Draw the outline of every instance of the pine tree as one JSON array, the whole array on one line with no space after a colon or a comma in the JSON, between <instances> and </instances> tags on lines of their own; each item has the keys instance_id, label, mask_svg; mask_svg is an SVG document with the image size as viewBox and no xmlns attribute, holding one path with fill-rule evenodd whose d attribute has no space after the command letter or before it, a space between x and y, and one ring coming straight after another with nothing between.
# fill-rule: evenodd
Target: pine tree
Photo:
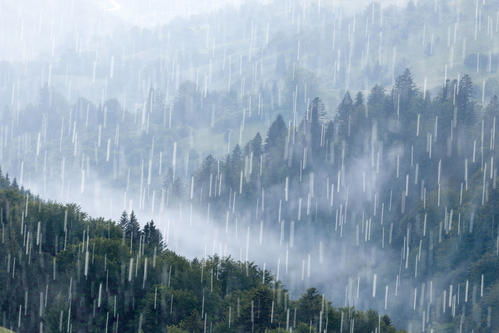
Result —
<instances>
[{"instance_id":1,"label":"pine tree","mask_svg":"<svg viewBox=\"0 0 499 333\"><path fill-rule=\"evenodd\" d=\"M333 162L334 149L335 135L335 125L333 121L329 121L326 126L325 136L326 154L326 158L328 161Z\"/></svg>"},{"instance_id":2,"label":"pine tree","mask_svg":"<svg viewBox=\"0 0 499 333\"><path fill-rule=\"evenodd\" d=\"M472 100L473 88L473 84L471 79L469 75L464 75L459 82L456 99L456 104L458 115L458 122L462 122L466 125L470 125L473 118L473 104Z\"/></svg>"},{"instance_id":3,"label":"pine tree","mask_svg":"<svg viewBox=\"0 0 499 333\"><path fill-rule=\"evenodd\" d=\"M350 93L347 91L341 103L338 108L338 112L335 120L336 120L338 128L338 135L344 139L350 136L351 124L351 119L353 111L353 102Z\"/></svg>"},{"instance_id":4,"label":"pine tree","mask_svg":"<svg viewBox=\"0 0 499 333\"><path fill-rule=\"evenodd\" d=\"M255 136L251 142L251 148L254 155L255 156L259 156L263 153L262 144L262 138L259 132L255 135Z\"/></svg>"},{"instance_id":5,"label":"pine tree","mask_svg":"<svg viewBox=\"0 0 499 333\"><path fill-rule=\"evenodd\" d=\"M309 288L302 296L298 301L297 317L301 322L308 323L312 321L316 321L319 316L322 306L322 297L316 288Z\"/></svg>"},{"instance_id":6,"label":"pine tree","mask_svg":"<svg viewBox=\"0 0 499 333\"><path fill-rule=\"evenodd\" d=\"M163 243L162 236L160 232L156 227L153 220L149 221L151 222L146 223L143 229L143 233L145 238L145 241L148 246L149 249L153 249L155 248L159 250L163 249Z\"/></svg>"},{"instance_id":7,"label":"pine tree","mask_svg":"<svg viewBox=\"0 0 499 333\"><path fill-rule=\"evenodd\" d=\"M231 154L227 171L227 179L230 183L230 185L233 191L239 191L240 183L241 179L242 163L242 154L240 146L237 144Z\"/></svg>"},{"instance_id":8,"label":"pine tree","mask_svg":"<svg viewBox=\"0 0 499 333\"><path fill-rule=\"evenodd\" d=\"M394 88L392 92L393 103L394 103L396 109L400 109L405 110L409 105L413 98L416 94L417 90L413 80L412 75L409 69L405 69L405 70L401 76L397 77L396 82Z\"/></svg>"},{"instance_id":9,"label":"pine tree","mask_svg":"<svg viewBox=\"0 0 499 333\"><path fill-rule=\"evenodd\" d=\"M385 89L379 85L375 85L371 90L370 95L369 93L367 104L370 109L377 106L378 107L382 107L385 101Z\"/></svg>"},{"instance_id":10,"label":"pine tree","mask_svg":"<svg viewBox=\"0 0 499 333\"><path fill-rule=\"evenodd\" d=\"M254 138L251 142L251 148L253 155L252 163L251 178L251 182L255 185L261 173L261 158L263 153L262 138L260 134L261 133L257 133Z\"/></svg>"},{"instance_id":11,"label":"pine tree","mask_svg":"<svg viewBox=\"0 0 499 333\"><path fill-rule=\"evenodd\" d=\"M321 146L322 126L320 120L320 116L324 111L324 106L321 100L317 96L312 102L310 108L310 140L312 153L313 158L320 160L321 156Z\"/></svg>"},{"instance_id":12,"label":"pine tree","mask_svg":"<svg viewBox=\"0 0 499 333\"><path fill-rule=\"evenodd\" d=\"M119 225L124 231L128 227L129 221L128 215L126 211L123 211L121 216L119 220Z\"/></svg>"},{"instance_id":13,"label":"pine tree","mask_svg":"<svg viewBox=\"0 0 499 333\"><path fill-rule=\"evenodd\" d=\"M263 286L254 290L245 307L241 311L241 316L239 319L239 324L244 328L244 332L264 332L271 327L272 303L273 299L271 290L267 287Z\"/></svg>"},{"instance_id":14,"label":"pine tree","mask_svg":"<svg viewBox=\"0 0 499 333\"><path fill-rule=\"evenodd\" d=\"M270 183L274 183L285 176L283 171L284 163L284 157L287 133L287 128L281 115L279 115L269 128L265 144L265 165L264 170L265 176Z\"/></svg>"},{"instance_id":15,"label":"pine tree","mask_svg":"<svg viewBox=\"0 0 499 333\"><path fill-rule=\"evenodd\" d=\"M127 237L132 239L133 240L138 240L138 239L140 235L140 225L133 210L130 214L129 222L125 230L126 234Z\"/></svg>"},{"instance_id":16,"label":"pine tree","mask_svg":"<svg viewBox=\"0 0 499 333\"><path fill-rule=\"evenodd\" d=\"M203 184L209 183L210 175L211 175L216 172L216 168L217 162L215 158L210 154L205 158L203 162L200 170L197 175L197 181Z\"/></svg>"},{"instance_id":17,"label":"pine tree","mask_svg":"<svg viewBox=\"0 0 499 333\"><path fill-rule=\"evenodd\" d=\"M273 153L279 154L275 157L282 157L284 152L284 148L287 132L287 128L285 123L281 115L278 115L275 121L271 125L268 131L266 140L265 145L265 152L268 154L275 154Z\"/></svg>"}]
</instances>

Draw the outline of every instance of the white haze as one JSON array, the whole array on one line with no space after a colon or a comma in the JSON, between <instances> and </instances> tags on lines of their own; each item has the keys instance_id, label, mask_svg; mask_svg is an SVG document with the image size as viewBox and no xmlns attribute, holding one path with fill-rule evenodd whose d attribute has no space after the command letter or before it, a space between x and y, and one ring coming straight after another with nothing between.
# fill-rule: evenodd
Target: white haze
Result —
<instances>
[{"instance_id":1,"label":"white haze","mask_svg":"<svg viewBox=\"0 0 499 333\"><path fill-rule=\"evenodd\" d=\"M298 233L291 237L290 220L277 228L243 218L238 220L231 217L224 220L214 218L208 207L203 210L195 209L187 202L177 209L164 209L160 193L142 206L136 193L111 187L90 170L82 174L67 175L50 179L42 174L29 174L22 170L7 170L33 193L47 199L65 203L76 203L91 216L117 220L122 212L134 210L142 225L152 219L159 228L169 249L188 258L205 258L215 255L253 262L270 271L283 282L295 297L309 287L317 287L337 305L367 308L376 304L381 312L395 311L405 297L391 297L388 307L384 309L382 285L372 286L373 276L386 277L397 263L397 253L382 248L356 246L354 237L350 234L340 241L317 235L309 236ZM399 148L387 153L386 166L379 171L372 167L369 155L359 158L351 166L346 175L348 190L339 192L340 200L353 200L360 205L372 200L373 196L393 172L396 156L403 153ZM367 191L358 174L365 174L369 180ZM388 281L395 282L396 276L390 276ZM279 221L264 221L268 224ZM299 201L296 197L289 202ZM377 298L371 296L377 294Z\"/></svg>"},{"instance_id":2,"label":"white haze","mask_svg":"<svg viewBox=\"0 0 499 333\"><path fill-rule=\"evenodd\" d=\"M59 0L0 0L0 61L8 61L21 62L55 55L57 50L65 45L85 45L96 37L109 35L116 31L136 26L150 28L165 24L178 17L187 17L211 12L229 6L238 6L247 2L265 2L269 0L213 0L209 1L197 0ZM324 6L334 6L354 12L362 9L373 0L281 0L285 2L294 1L304 4L318 2ZM408 0L374 0L384 5L403 5Z\"/></svg>"},{"instance_id":3,"label":"white haze","mask_svg":"<svg viewBox=\"0 0 499 333\"><path fill-rule=\"evenodd\" d=\"M38 175L23 175L21 170L5 170L22 179L22 184L43 198L63 202L75 202L91 215L117 219L123 210L135 209L141 222L153 219L162 231L169 248L189 258L204 257L215 254L253 261L265 268L270 268L277 278L282 279L292 289L300 291L309 286L317 285L334 294L334 299L349 305L355 305L364 295L356 296L350 282L359 279L370 281L374 275L387 270L387 266L397 264L390 261L391 254L383 250L361 251L351 245L352 240L327 244L319 242L314 244L298 239L293 246L278 233L270 231L261 232L258 222L251 227L243 221L214 221L208 211L193 211L187 203L182 209L164 211L159 205L159 197L147 207L138 207L139 200L131 193L114 189L94 175L76 175L49 182ZM10 0L0 0L0 60L25 61L39 57L55 55L57 49L66 43L86 43L96 36L110 34L114 31L135 25L148 26L163 24L175 18L205 13L227 6L239 6L243 0L190 1L134 0L22 0L18 3ZM363 9L371 0L321 0L324 6L336 6L353 11ZM351 171L352 173L371 172L372 168L362 159ZM351 184L351 191L361 198L361 184ZM406 1L383 0L382 5L402 4ZM373 293L371 285L363 285L364 293ZM348 285L337 283L343 277L349 277Z\"/></svg>"}]
</instances>

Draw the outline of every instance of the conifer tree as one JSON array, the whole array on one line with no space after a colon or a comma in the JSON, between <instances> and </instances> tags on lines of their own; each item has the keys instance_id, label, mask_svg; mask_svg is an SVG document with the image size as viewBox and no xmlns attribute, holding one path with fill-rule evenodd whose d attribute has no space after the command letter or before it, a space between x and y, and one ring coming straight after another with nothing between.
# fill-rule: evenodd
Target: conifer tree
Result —
<instances>
[{"instance_id":1,"label":"conifer tree","mask_svg":"<svg viewBox=\"0 0 499 333\"><path fill-rule=\"evenodd\" d=\"M264 170L266 178L272 183L280 179L284 176L282 172L283 168L284 155L286 143L287 132L287 128L281 115L280 114L271 125L268 131L265 143L265 166Z\"/></svg>"},{"instance_id":2,"label":"conifer tree","mask_svg":"<svg viewBox=\"0 0 499 333\"><path fill-rule=\"evenodd\" d=\"M464 75L459 82L456 99L456 104L458 115L458 122L462 122L469 125L473 119L473 103L471 99L473 92L473 84L471 79L469 75Z\"/></svg>"},{"instance_id":3,"label":"conifer tree","mask_svg":"<svg viewBox=\"0 0 499 333\"><path fill-rule=\"evenodd\" d=\"M351 120L353 109L353 101L349 92L346 92L345 96L339 106L337 115L335 119L337 123L338 129L338 135L343 138L349 137L351 133Z\"/></svg>"},{"instance_id":4,"label":"conifer tree","mask_svg":"<svg viewBox=\"0 0 499 333\"><path fill-rule=\"evenodd\" d=\"M287 132L287 128L282 116L278 115L275 121L271 125L268 131L266 140L265 145L265 152L268 154L278 154L274 157L281 157L284 152L284 148Z\"/></svg>"},{"instance_id":5,"label":"conifer tree","mask_svg":"<svg viewBox=\"0 0 499 333\"><path fill-rule=\"evenodd\" d=\"M393 102L396 108L400 108L404 109L407 108L412 99L416 93L416 88L413 80L412 75L409 69L405 69L405 71L401 75L397 77L393 91L392 96L393 94Z\"/></svg>"},{"instance_id":6,"label":"conifer tree","mask_svg":"<svg viewBox=\"0 0 499 333\"><path fill-rule=\"evenodd\" d=\"M121 216L119 220L119 225L124 231L128 227L129 221L128 215L126 211L123 211Z\"/></svg>"},{"instance_id":7,"label":"conifer tree","mask_svg":"<svg viewBox=\"0 0 499 333\"><path fill-rule=\"evenodd\" d=\"M138 240L138 239L140 235L140 225L133 210L130 214L129 222L127 225L126 230L125 228L126 235L128 238L132 238L132 240Z\"/></svg>"},{"instance_id":8,"label":"conifer tree","mask_svg":"<svg viewBox=\"0 0 499 333\"><path fill-rule=\"evenodd\" d=\"M150 220L152 221L146 223L143 229L143 233L145 238L145 241L149 248L152 249L156 248L160 250L163 248L163 243L162 236L160 232L156 227L153 220Z\"/></svg>"}]
</instances>

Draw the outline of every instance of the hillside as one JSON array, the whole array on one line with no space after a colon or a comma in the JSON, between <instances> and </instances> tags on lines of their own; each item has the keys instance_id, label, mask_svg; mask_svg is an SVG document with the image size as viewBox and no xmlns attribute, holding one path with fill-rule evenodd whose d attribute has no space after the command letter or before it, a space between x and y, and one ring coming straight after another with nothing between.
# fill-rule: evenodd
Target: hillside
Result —
<instances>
[{"instance_id":1,"label":"hillside","mask_svg":"<svg viewBox=\"0 0 499 333\"><path fill-rule=\"evenodd\" d=\"M450 81L434 96L415 85L410 71L406 69L389 92L376 85L366 97L360 92L352 96L347 92L333 120L324 119L324 106L319 97L313 100L304 119L298 122L278 116L268 129L265 136L258 134L243 146L238 145L224 158L207 157L191 179L168 179L164 187L172 193L169 208L188 201L199 211L209 209L215 221L236 220L236 226L229 223L229 230L260 230L260 243L254 245L253 253L265 249L262 239L279 243L273 251L279 272L279 261L286 253L287 283L298 289L311 283L321 285L335 299L366 308L373 307L386 310L402 325L417 331L426 329L483 330L497 326L499 277L497 273L499 237L496 134L496 120L499 114L499 98L493 97L487 105L480 105L473 97L473 83L468 75ZM331 287L331 282L344 287L343 291ZM326 268L324 263L335 263L334 268ZM288 272L288 251L291 267ZM305 264L308 272L304 280Z\"/></svg>"},{"instance_id":2,"label":"hillside","mask_svg":"<svg viewBox=\"0 0 499 333\"><path fill-rule=\"evenodd\" d=\"M392 332L396 328L412 332L497 332L499 325L499 190L497 182L499 95L499 0L210 0L70 0L0 2L0 60L0 85L0 166L10 177L0 175L0 286L0 325L18 332L62 331L227 332Z\"/></svg>"},{"instance_id":3,"label":"hillside","mask_svg":"<svg viewBox=\"0 0 499 333\"><path fill-rule=\"evenodd\" d=\"M267 272L248 262L238 262L228 258L213 257L202 260L188 260L170 251L152 221L146 223L142 229L132 211L129 217L125 212L118 223L89 217L75 205L63 205L44 201L19 188L15 180L11 183L8 177L0 176L0 221L2 229L0 248L0 257L4 263L0 269L0 305L2 313L2 324L19 332L104 332L238 332L281 332L292 328L296 332L333 332L341 328L361 333L369 331L396 332L387 316L382 316L373 311L363 312L354 309L333 307L318 290L311 288L299 299L291 300L286 289Z\"/></svg>"}]
</instances>

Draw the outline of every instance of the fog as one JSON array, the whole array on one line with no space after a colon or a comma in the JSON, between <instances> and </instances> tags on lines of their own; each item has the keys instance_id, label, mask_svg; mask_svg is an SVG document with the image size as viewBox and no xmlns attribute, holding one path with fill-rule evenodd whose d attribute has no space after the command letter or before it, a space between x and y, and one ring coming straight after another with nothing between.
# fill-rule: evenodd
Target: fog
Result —
<instances>
[{"instance_id":1,"label":"fog","mask_svg":"<svg viewBox=\"0 0 499 333\"><path fill-rule=\"evenodd\" d=\"M292 296L297 297L307 288L317 287L338 306L355 306L365 309L375 306L382 312L397 313L399 304L406 302L407 294L400 292L399 297L391 297L389 304L383 300L382 287L371 284L375 275L381 280L389 280L395 286L396 275L391 275L398 259L395 251L374 246L362 247L354 235L346 232L342 239L332 239L316 234L295 232L295 221L284 221L262 220L255 224L249 216L227 212L225 220L214 217L215 212L210 212L209 205L204 211L193 207L192 203L184 202L177 208L164 208L164 196L153 197L141 207L137 193L124 191L111 187L93 172L77 175L67 175L51 180L40 174L30 174L23 171L22 184L34 194L50 200L65 203L75 203L92 216L116 220L123 211L134 211L142 224L152 219L160 229L168 248L190 259L202 259L215 255L253 262L275 274L276 278L285 283ZM373 173L367 156L353 164L346 175L346 191L342 190L336 200L347 201L355 199L354 207L361 207L373 200L372 196L395 170L384 169L382 173ZM371 184L367 193L359 178L358 174L367 174ZM396 150L389 153L387 164L393 167L396 155L401 153ZM296 205L299 199L291 197L289 201L291 205ZM278 187L268 190L269 193L282 191ZM411 285L410 281L397 281L401 285ZM21 177L19 173L13 172L14 176ZM376 291L380 296L374 298Z\"/></svg>"},{"instance_id":2,"label":"fog","mask_svg":"<svg viewBox=\"0 0 499 333\"><path fill-rule=\"evenodd\" d=\"M373 309L390 314L395 322L415 332L434 328L429 308L445 305L448 285L463 283L462 273L471 266L468 262L449 272L428 269L428 277L418 278L420 261L431 267L435 247L452 234L453 218L472 226L475 214L496 187L494 155L495 119L486 121L486 102L499 92L499 57L495 51L499 27L499 10L494 2L455 0L262 0L170 1L158 0L24 0L18 1L0 0L0 167L30 192L47 200L78 204L88 215L116 220L123 211L135 211L142 225L151 220L158 224L168 248L191 259L219 255L257 263L283 281L294 297L309 287L317 287L336 305ZM469 72L474 82L465 98L473 98L474 117L458 118L460 80ZM282 144L283 157L272 150L271 128L283 116L277 144ZM323 101L314 138L311 111L316 96ZM446 259L458 255L461 239L437 252ZM427 214L434 228L427 233ZM274 170L253 171L269 164ZM414 76L402 77L408 67Z\"/></svg>"},{"instance_id":3,"label":"fog","mask_svg":"<svg viewBox=\"0 0 499 333\"><path fill-rule=\"evenodd\" d=\"M93 39L109 35L133 27L153 28L167 23L178 18L183 18L210 13L226 7L236 7L246 3L257 2L270 2L266 0L214 0L210 1L194 0L177 1L173 0L143 0L48 0L44 1L26 0L15 1L4 0L0 2L0 42L2 46L0 53L0 61L5 60L19 62L56 56L58 51L74 43L83 42L89 42ZM360 11L373 0L297 0L297 3L310 4L317 1L324 6L333 6L353 12ZM404 4L406 0L383 0L382 5Z\"/></svg>"}]
</instances>

